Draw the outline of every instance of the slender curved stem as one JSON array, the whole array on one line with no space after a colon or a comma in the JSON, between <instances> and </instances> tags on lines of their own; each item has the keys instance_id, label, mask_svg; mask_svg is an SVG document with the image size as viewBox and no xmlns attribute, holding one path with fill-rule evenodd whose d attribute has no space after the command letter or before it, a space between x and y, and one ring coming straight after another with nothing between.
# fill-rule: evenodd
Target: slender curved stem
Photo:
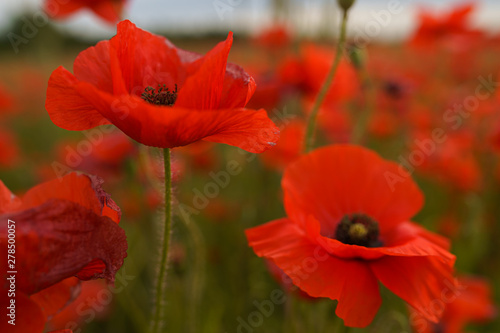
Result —
<instances>
[{"instance_id":1,"label":"slender curved stem","mask_svg":"<svg viewBox=\"0 0 500 333\"><path fill-rule=\"evenodd\" d=\"M155 294L155 306L152 320L151 333L161 333L163 330L163 320L165 313L165 302L162 300L166 293L166 285L167 287L166 279L168 267L169 251L172 222L171 187L171 172L170 149L166 148L164 151L165 185L165 193L164 214L165 218L163 228L163 235L161 247L160 260L157 276Z\"/></svg>"},{"instance_id":2,"label":"slender curved stem","mask_svg":"<svg viewBox=\"0 0 500 333\"><path fill-rule=\"evenodd\" d=\"M307 152L311 150L313 146L314 142L314 136L316 124L316 120L318 112L321 106L332 83L336 73L339 66L342 55L346 38L347 24L347 17L348 19L347 11L344 11L341 26L340 37L337 45L335 57L334 62L320 91L317 96L308 120L305 138L304 151Z\"/></svg>"},{"instance_id":3,"label":"slender curved stem","mask_svg":"<svg viewBox=\"0 0 500 333\"><path fill-rule=\"evenodd\" d=\"M353 130L351 142L354 144L361 144L365 137L367 129L373 110L376 98L375 91L373 84L365 68L363 68L361 73L361 77L363 89L363 92L365 96L365 105L359 114L356 124Z\"/></svg>"}]
</instances>

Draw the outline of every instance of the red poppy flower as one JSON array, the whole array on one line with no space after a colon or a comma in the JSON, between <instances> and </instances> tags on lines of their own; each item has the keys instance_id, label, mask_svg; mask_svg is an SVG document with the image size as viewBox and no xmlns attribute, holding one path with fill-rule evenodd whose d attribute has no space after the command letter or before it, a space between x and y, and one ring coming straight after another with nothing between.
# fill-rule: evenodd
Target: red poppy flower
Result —
<instances>
[{"instance_id":1,"label":"red poppy flower","mask_svg":"<svg viewBox=\"0 0 500 333\"><path fill-rule=\"evenodd\" d=\"M315 97L320 90L334 61L334 51L324 47L320 47L310 43L301 45L299 59L287 58L279 71L283 82L291 82L296 84L306 93ZM347 101L353 99L358 94L360 85L358 77L355 70L347 61L341 60L334 79L330 87L326 96L325 103Z\"/></svg>"},{"instance_id":2,"label":"red poppy flower","mask_svg":"<svg viewBox=\"0 0 500 333\"><path fill-rule=\"evenodd\" d=\"M351 110L345 107L341 106L341 104L333 102L324 102L319 110L317 119L318 127L322 128L323 132L331 142L340 143L346 143L350 141L352 133L353 123ZM314 102L313 96L308 96L302 100L303 109L307 115L311 112Z\"/></svg>"},{"instance_id":3,"label":"red poppy flower","mask_svg":"<svg viewBox=\"0 0 500 333\"><path fill-rule=\"evenodd\" d=\"M444 292L440 299L436 299L440 303L434 307L443 312L441 321L437 324L428 322L417 313L413 311L410 316L410 322L417 333L463 333L466 325L470 323L482 324L490 321L496 317L497 311L492 300L492 291L489 283L481 278L471 277L461 277L458 279L459 285L456 290Z\"/></svg>"},{"instance_id":4,"label":"red poppy flower","mask_svg":"<svg viewBox=\"0 0 500 333\"><path fill-rule=\"evenodd\" d=\"M286 26L282 25L275 25L265 30L261 31L258 35L254 37L255 44L264 47L268 48L272 50L287 47L290 43L292 38L289 30Z\"/></svg>"},{"instance_id":5,"label":"red poppy flower","mask_svg":"<svg viewBox=\"0 0 500 333\"><path fill-rule=\"evenodd\" d=\"M58 0L45 0L44 7L45 12L52 18L57 19L62 19L82 9L86 8L92 11L104 20L112 24L116 23L120 20L121 14L126 1L126 0L69 0L64 1Z\"/></svg>"},{"instance_id":6,"label":"red poppy flower","mask_svg":"<svg viewBox=\"0 0 500 333\"><path fill-rule=\"evenodd\" d=\"M465 192L472 191L477 191L481 189L483 184L481 168L476 155L475 148L478 146L477 139L473 132L465 131L448 133L444 142L436 146L435 150L430 153L424 148L421 143L427 141L432 137L431 134L424 132L418 132L414 135L415 139L411 151L415 154L426 157L414 165L418 171L435 179L447 186L453 189Z\"/></svg>"},{"instance_id":7,"label":"red poppy flower","mask_svg":"<svg viewBox=\"0 0 500 333\"><path fill-rule=\"evenodd\" d=\"M109 41L103 41L81 53L76 59L74 65L74 75L62 67L55 70L50 77L47 93L46 107L53 122L60 127L70 130L84 130L100 125L112 123L135 140L149 146L168 148L186 145L201 140L223 143L239 147L251 152L261 152L273 146L279 137L279 131L263 110L256 111L243 108L255 91L254 80L238 66L226 62L232 43L232 34L204 56L188 52L177 48L164 38L139 29L128 20L118 24L118 34Z\"/></svg>"},{"instance_id":8,"label":"red poppy flower","mask_svg":"<svg viewBox=\"0 0 500 333\"><path fill-rule=\"evenodd\" d=\"M410 41L412 45L420 47L431 46L435 42L444 42L449 44L453 48L463 48L463 44L467 42L471 42L476 38L481 36L482 32L471 28L469 24L469 20L475 8L475 3L468 3L455 8L448 13L439 16L423 9L420 14L420 24L414 36Z\"/></svg>"},{"instance_id":9,"label":"red poppy flower","mask_svg":"<svg viewBox=\"0 0 500 333\"><path fill-rule=\"evenodd\" d=\"M21 199L14 196L0 181L0 217L2 221L15 221L8 224L15 227L7 228L8 223L3 223L0 232L0 248L3 253L7 253L8 236L15 230L15 263L9 262L15 266L15 297L16 325L12 326L5 320L0 321L0 332L42 332L48 318L53 315L74 299L77 293L78 281L74 276L82 280L104 278L112 282L126 255L127 246L125 233L118 225L120 217L120 210L107 194L101 188L101 180L88 176L72 173L59 180L44 183L29 190ZM2 260L0 264L2 283L1 288L2 318L7 318L7 302L11 302L7 295L11 288L7 278L13 269L8 264L7 260Z\"/></svg>"},{"instance_id":10,"label":"red poppy flower","mask_svg":"<svg viewBox=\"0 0 500 333\"><path fill-rule=\"evenodd\" d=\"M440 318L425 311L429 305L453 279L452 274L455 257L446 250L448 241L423 229L409 220L422 208L423 197L419 189L409 176L394 182L392 178L401 172L398 165L384 160L373 152L361 147L349 145L335 145L316 150L300 158L286 169L282 182L287 217L247 230L246 234L250 245L258 256L271 260L287 274L295 285L313 297L326 297L338 300L336 313L348 326L361 327L367 326L373 319L381 303L378 281L407 302L428 319L436 322Z\"/></svg>"}]
</instances>

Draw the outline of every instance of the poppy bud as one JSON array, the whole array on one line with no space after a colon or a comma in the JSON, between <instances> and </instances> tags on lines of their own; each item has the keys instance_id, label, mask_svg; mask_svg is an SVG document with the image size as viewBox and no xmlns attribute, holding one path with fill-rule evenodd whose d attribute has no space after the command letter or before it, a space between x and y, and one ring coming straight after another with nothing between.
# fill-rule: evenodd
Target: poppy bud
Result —
<instances>
[{"instance_id":1,"label":"poppy bud","mask_svg":"<svg viewBox=\"0 0 500 333\"><path fill-rule=\"evenodd\" d=\"M348 56L350 60L354 67L358 70L363 68L365 64L366 60L366 55L364 51L356 45L352 44L347 46L347 50Z\"/></svg>"},{"instance_id":2,"label":"poppy bud","mask_svg":"<svg viewBox=\"0 0 500 333\"><path fill-rule=\"evenodd\" d=\"M355 0L338 0L338 4L344 11L348 11L352 6L354 4Z\"/></svg>"}]
</instances>

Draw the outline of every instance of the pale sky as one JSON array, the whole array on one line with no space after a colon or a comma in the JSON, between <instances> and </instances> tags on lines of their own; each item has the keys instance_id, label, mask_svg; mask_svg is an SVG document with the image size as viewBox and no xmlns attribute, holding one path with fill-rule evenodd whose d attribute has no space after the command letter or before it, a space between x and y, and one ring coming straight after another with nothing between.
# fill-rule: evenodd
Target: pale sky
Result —
<instances>
[{"instance_id":1,"label":"pale sky","mask_svg":"<svg viewBox=\"0 0 500 333\"><path fill-rule=\"evenodd\" d=\"M132 21L142 28L149 30L161 29L176 32L184 32L213 30L226 31L231 30L236 31L240 30L253 31L263 28L272 21L268 10L269 0L134 0L130 0L124 16ZM394 0L399 2L403 8L402 12L391 16L389 24L382 26L380 36L388 38L403 37L409 34L414 29L417 7L424 6L438 9L454 4L464 3L464 0ZM103 23L87 11L82 11L63 23L57 23L58 27L79 36L93 38L104 38L112 36L116 32L114 28ZM295 14L295 25L303 33L313 33L319 30L318 22L324 22L326 17L322 8L317 5L326 0L295 0L296 9ZM388 8L389 0L358 0L350 17L350 32L365 28L367 22L375 19L374 13ZM500 33L500 0L477 0L480 5L479 10L474 17L474 24ZM0 0L0 33L8 33L5 29L10 17L24 13L27 8L35 10L41 7L42 0ZM228 4L224 7L217 7L217 3Z\"/></svg>"}]
</instances>

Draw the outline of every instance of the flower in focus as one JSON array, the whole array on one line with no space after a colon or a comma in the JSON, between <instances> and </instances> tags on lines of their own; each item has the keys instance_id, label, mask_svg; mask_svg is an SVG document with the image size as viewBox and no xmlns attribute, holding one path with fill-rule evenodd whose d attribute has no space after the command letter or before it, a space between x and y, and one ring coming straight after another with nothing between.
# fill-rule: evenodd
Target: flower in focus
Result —
<instances>
[{"instance_id":1,"label":"flower in focus","mask_svg":"<svg viewBox=\"0 0 500 333\"><path fill-rule=\"evenodd\" d=\"M3 221L11 220L14 227L7 228L7 223L3 223L0 232L0 249L7 254L9 230L15 230L15 263L10 262L18 272L15 283L16 325L12 326L3 319L0 324L0 331L5 332L35 333L42 332L47 321L76 297L79 291L79 280L86 280L104 278L113 283L116 273L121 267L126 256L127 245L125 233L118 225L121 213L119 208L101 188L101 180L89 176L72 173L60 180L55 180L41 184L31 189L21 198L14 196L0 181L0 216ZM2 260L0 264L3 283L1 289L2 317L7 318L8 291L10 287L8 279L11 268L6 260Z\"/></svg>"},{"instance_id":2,"label":"flower in focus","mask_svg":"<svg viewBox=\"0 0 500 333\"><path fill-rule=\"evenodd\" d=\"M106 124L113 124L133 139L145 145L166 148L182 146L201 140L223 143L239 147L250 152L261 152L273 146L279 138L279 130L268 117L265 110L256 111L243 108L255 90L255 81L238 66L226 62L232 43L232 33L204 56L179 49L164 38L139 29L129 21L119 22L117 35L108 41L103 41L79 54L74 63L74 75L62 67L55 70L50 77L47 92L46 108L53 122L60 127L70 130L83 130Z\"/></svg>"},{"instance_id":3,"label":"flower in focus","mask_svg":"<svg viewBox=\"0 0 500 333\"><path fill-rule=\"evenodd\" d=\"M463 333L466 325L470 323L475 323L479 324L488 322L496 317L497 311L492 300L492 293L490 285L487 281L474 277L458 277L459 286L455 292L450 292L442 296L443 303L441 308L443 312L442 318L439 323L432 323L424 319L417 313L412 311L410 317L410 321L415 332L422 333Z\"/></svg>"},{"instance_id":4,"label":"flower in focus","mask_svg":"<svg viewBox=\"0 0 500 333\"><path fill-rule=\"evenodd\" d=\"M119 21L125 4L126 0L68 0L64 1L58 0L45 0L44 7L45 12L53 19L63 19L82 9L87 8L104 20L112 24L114 24Z\"/></svg>"},{"instance_id":5,"label":"flower in focus","mask_svg":"<svg viewBox=\"0 0 500 333\"><path fill-rule=\"evenodd\" d=\"M319 298L311 297L305 292L295 286L291 280L274 262L270 260L266 260L266 265L270 273L276 282L278 282L283 289L288 293L307 301L315 301Z\"/></svg>"},{"instance_id":6,"label":"flower in focus","mask_svg":"<svg viewBox=\"0 0 500 333\"><path fill-rule=\"evenodd\" d=\"M365 327L372 321L381 304L378 281L404 300L430 321L438 322L438 316L426 310L431 301L439 297L443 289L454 287L453 268L455 257L447 251L449 245L447 240L424 229L409 221L423 206L423 195L409 176L395 183L387 179L402 172L397 164L386 161L370 150L353 145L333 145L313 151L290 164L285 171L282 182L285 208L288 216L245 231L249 244L258 256L271 260L288 276L295 285L313 297L327 297L338 301L336 313L347 326Z\"/></svg>"}]
</instances>

